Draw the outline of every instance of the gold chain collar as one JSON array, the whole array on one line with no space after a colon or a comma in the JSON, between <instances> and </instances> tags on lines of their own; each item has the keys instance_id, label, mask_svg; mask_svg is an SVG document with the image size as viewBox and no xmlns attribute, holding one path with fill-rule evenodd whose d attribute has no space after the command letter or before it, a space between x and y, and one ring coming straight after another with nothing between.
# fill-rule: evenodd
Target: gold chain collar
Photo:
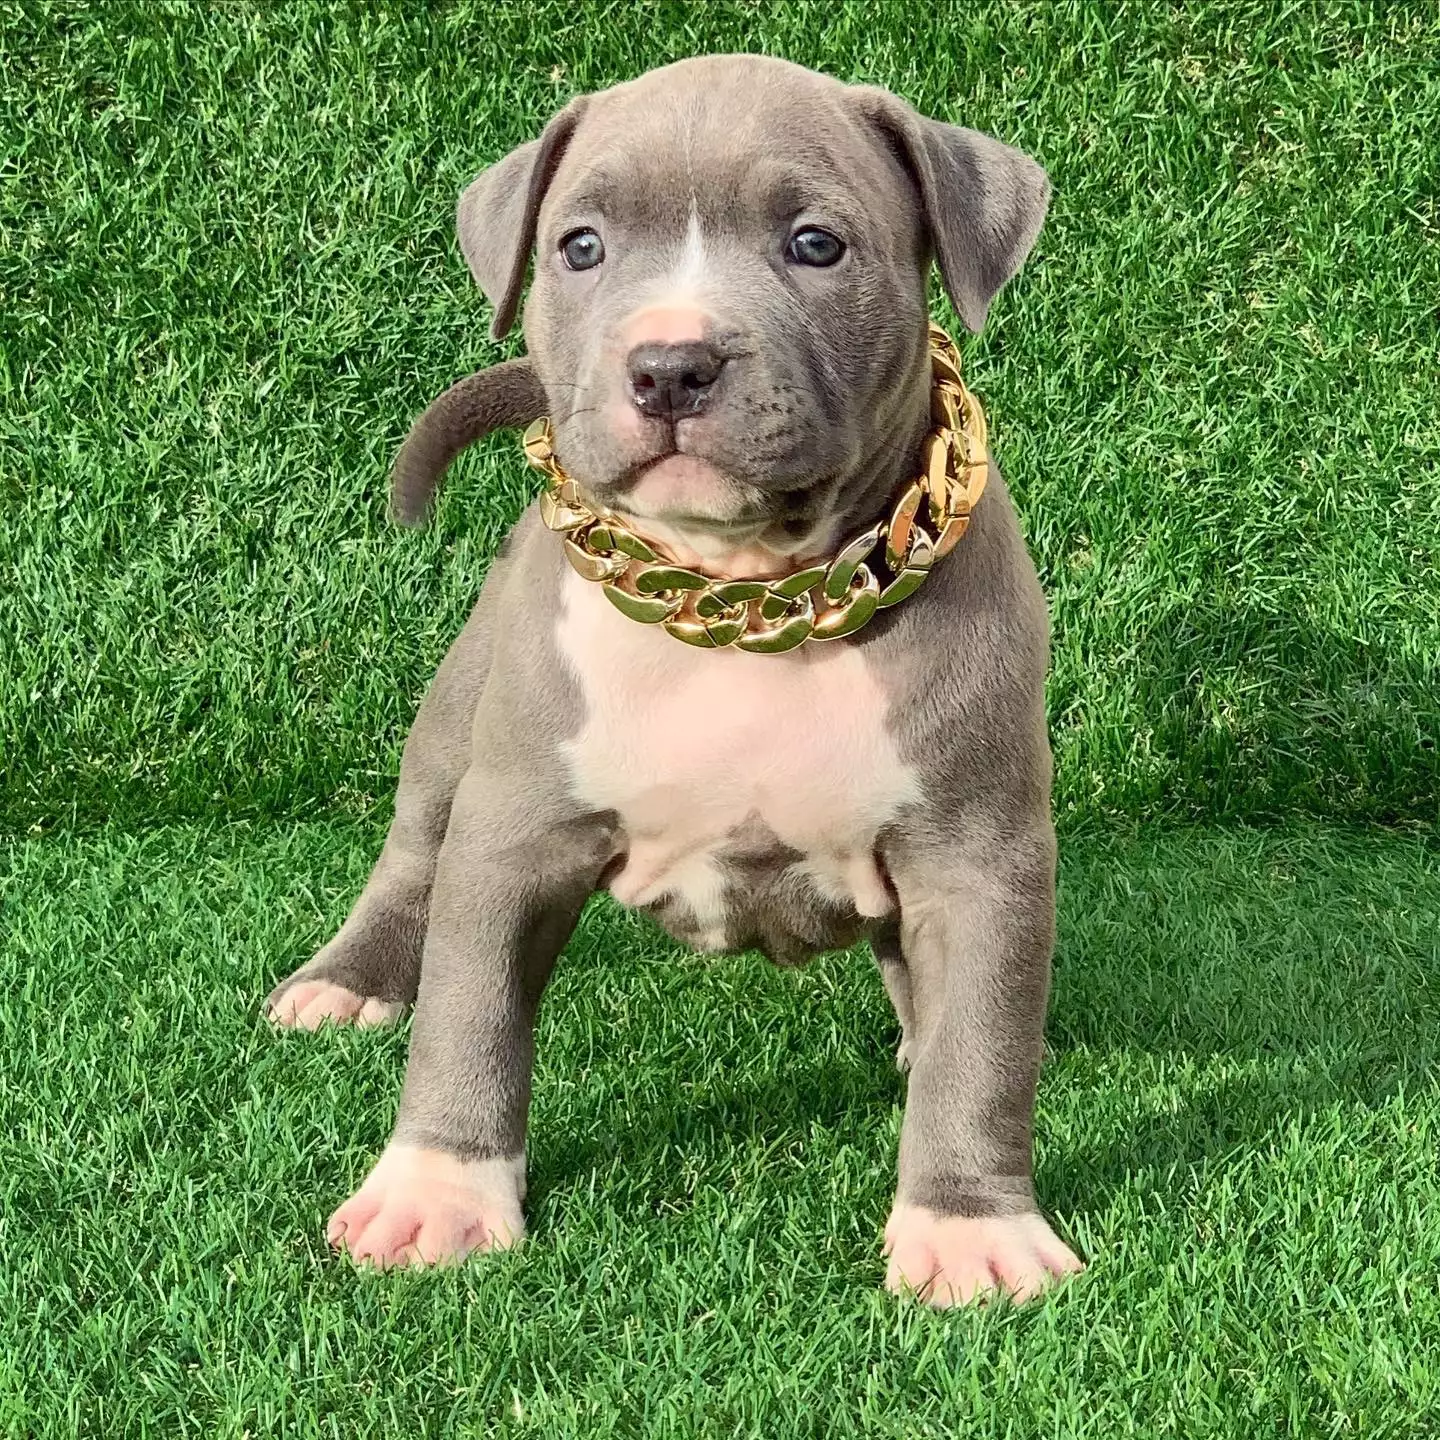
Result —
<instances>
[{"instance_id":1,"label":"gold chain collar","mask_svg":"<svg viewBox=\"0 0 1440 1440\"><path fill-rule=\"evenodd\" d=\"M811 640L831 640L856 633L877 611L905 599L921 586L934 564L957 545L984 490L988 471L987 426L981 406L961 380L959 351L943 328L929 325L932 429L923 444L921 473L906 486L887 518L850 539L828 563L815 563L780 579L715 579L667 561L613 514L588 503L555 458L549 417L538 418L524 433L526 459L548 477L540 501L543 523L562 536L567 559L583 578L601 584L606 597L626 616L641 623L658 624L687 644L709 648L732 646L754 653L782 653Z\"/></svg>"}]
</instances>

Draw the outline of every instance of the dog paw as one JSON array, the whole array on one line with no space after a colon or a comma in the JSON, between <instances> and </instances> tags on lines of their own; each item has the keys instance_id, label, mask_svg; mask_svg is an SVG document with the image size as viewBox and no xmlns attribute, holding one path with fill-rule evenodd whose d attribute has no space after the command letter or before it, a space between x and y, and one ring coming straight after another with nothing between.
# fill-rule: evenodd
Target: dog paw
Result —
<instances>
[{"instance_id":1,"label":"dog paw","mask_svg":"<svg viewBox=\"0 0 1440 1440\"><path fill-rule=\"evenodd\" d=\"M885 1287L895 1294L910 1292L936 1309L985 1301L1002 1292L1018 1303L1037 1297L1065 1276L1083 1270L1083 1264L1054 1233L1039 1213L986 1217L943 1216L923 1207L897 1203L885 1229L885 1252L889 1257Z\"/></svg>"},{"instance_id":2,"label":"dog paw","mask_svg":"<svg viewBox=\"0 0 1440 1440\"><path fill-rule=\"evenodd\" d=\"M333 981L316 979L298 981L283 989L266 1004L267 1017L278 1027L316 1030L326 1021L336 1025L354 1024L358 1027L382 1026L394 1023L406 1008L403 1002L383 1000L374 996L363 996Z\"/></svg>"},{"instance_id":3,"label":"dog paw","mask_svg":"<svg viewBox=\"0 0 1440 1440\"><path fill-rule=\"evenodd\" d=\"M383 1269L406 1265L456 1264L472 1252L510 1248L523 1237L524 1156L464 1162L444 1152L392 1143L383 1153L360 1189L333 1213L327 1228L327 1239L334 1248L348 1252L353 1260Z\"/></svg>"}]
</instances>

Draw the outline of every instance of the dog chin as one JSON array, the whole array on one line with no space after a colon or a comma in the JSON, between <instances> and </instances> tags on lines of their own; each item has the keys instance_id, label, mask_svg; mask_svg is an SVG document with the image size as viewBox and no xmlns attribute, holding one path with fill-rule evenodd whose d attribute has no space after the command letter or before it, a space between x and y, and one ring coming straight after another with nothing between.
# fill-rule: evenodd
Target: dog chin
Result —
<instances>
[{"instance_id":1,"label":"dog chin","mask_svg":"<svg viewBox=\"0 0 1440 1440\"><path fill-rule=\"evenodd\" d=\"M754 516L746 488L706 459L689 454L676 452L647 466L617 502L638 518L666 520L671 522L724 525Z\"/></svg>"},{"instance_id":2,"label":"dog chin","mask_svg":"<svg viewBox=\"0 0 1440 1440\"><path fill-rule=\"evenodd\" d=\"M612 494L601 493L596 497L651 542L661 545L672 561L714 574L782 575L794 568L789 557L806 544L805 538L785 533L772 498L700 456L678 452L648 465L628 487L617 487Z\"/></svg>"}]
</instances>

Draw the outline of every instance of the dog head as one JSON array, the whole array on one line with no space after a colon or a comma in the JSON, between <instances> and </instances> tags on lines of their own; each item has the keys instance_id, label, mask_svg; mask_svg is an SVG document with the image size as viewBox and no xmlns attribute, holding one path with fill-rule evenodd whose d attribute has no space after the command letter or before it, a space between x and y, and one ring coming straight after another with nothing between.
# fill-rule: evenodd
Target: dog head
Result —
<instances>
[{"instance_id":1,"label":"dog head","mask_svg":"<svg viewBox=\"0 0 1440 1440\"><path fill-rule=\"evenodd\" d=\"M502 337L514 322L532 252L535 270L523 318L527 347L551 403L558 459L586 492L648 533L670 534L702 556L759 547L780 556L816 553L913 465L928 411L926 285L932 256L963 322L978 331L995 294L1021 265L1042 225L1050 191L1044 171L1028 156L974 131L926 119L883 89L847 85L786 62L749 55L687 60L571 103L533 140L485 171L465 190L457 210L461 246L472 273L494 306L494 334Z\"/></svg>"}]
</instances>

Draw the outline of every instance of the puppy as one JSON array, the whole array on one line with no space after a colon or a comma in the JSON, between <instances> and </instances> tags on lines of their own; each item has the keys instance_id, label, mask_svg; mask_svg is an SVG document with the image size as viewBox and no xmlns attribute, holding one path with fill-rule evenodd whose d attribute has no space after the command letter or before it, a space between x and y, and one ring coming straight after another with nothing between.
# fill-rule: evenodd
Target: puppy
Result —
<instances>
[{"instance_id":1,"label":"puppy","mask_svg":"<svg viewBox=\"0 0 1440 1440\"><path fill-rule=\"evenodd\" d=\"M1039 1214L1031 1180L1032 1120L1053 943L1055 852L1043 691L1048 641L1045 604L1002 480L981 444L964 515L937 541L906 489L933 459L937 423L954 425L927 330L927 277L933 258L956 310L972 332L1033 245L1049 201L1046 174L1027 156L973 131L927 120L884 90L846 85L779 60L730 55L690 60L572 102L534 139L479 175L458 204L460 244L503 337L515 321L531 256L535 271L523 322L529 358L459 385L430 410L396 467L396 511L414 520L459 446L491 427L551 415L527 446L551 478L546 506L530 509L501 548L470 619L444 661L406 742L393 824L367 887L338 935L269 997L277 1024L386 1023L415 1003L409 1062L394 1136L361 1188L330 1220L330 1242L376 1264L453 1261L521 1238L534 1018L543 988L589 894L601 887L706 952L757 947L782 964L868 938L901 1023L908 1086L894 1206L885 1232L889 1286L946 1306L1000 1290L1025 1299L1081 1265Z\"/></svg>"}]
</instances>

